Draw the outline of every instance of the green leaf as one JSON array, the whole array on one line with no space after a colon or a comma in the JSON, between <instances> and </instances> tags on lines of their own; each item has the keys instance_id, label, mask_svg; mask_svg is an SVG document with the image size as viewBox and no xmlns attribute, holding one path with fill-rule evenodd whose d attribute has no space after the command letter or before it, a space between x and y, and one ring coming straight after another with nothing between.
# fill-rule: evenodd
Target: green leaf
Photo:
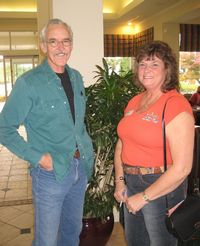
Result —
<instances>
[{"instance_id":1,"label":"green leaf","mask_svg":"<svg viewBox=\"0 0 200 246\"><path fill-rule=\"evenodd\" d=\"M95 169L87 188L85 196L84 211L84 216L97 217L104 218L112 212L114 207L118 208L117 203L113 195L114 193L114 171L113 166L114 150L117 139L117 135L116 128L119 121L123 116L123 112L128 100L139 92L139 90L133 83L133 75L132 71L116 73L113 69L109 67L104 57L102 60L103 67L96 65L95 77L96 81L93 85L86 88L87 103L86 116L86 127L92 139L96 156L95 165Z\"/></svg>"}]
</instances>

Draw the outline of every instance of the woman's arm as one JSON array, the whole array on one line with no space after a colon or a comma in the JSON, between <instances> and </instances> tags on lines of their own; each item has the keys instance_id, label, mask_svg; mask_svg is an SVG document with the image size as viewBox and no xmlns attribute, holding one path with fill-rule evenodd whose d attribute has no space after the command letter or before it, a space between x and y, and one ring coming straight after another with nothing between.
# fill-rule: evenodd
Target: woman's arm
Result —
<instances>
[{"instance_id":1,"label":"woman's arm","mask_svg":"<svg viewBox=\"0 0 200 246\"><path fill-rule=\"evenodd\" d=\"M183 181L187 177L190 172L192 167L193 157L194 135L194 119L188 112L183 112L178 115L167 125L166 130L166 134L169 144L173 162L173 165L155 182L145 190L145 194L150 201L160 197L167 194L177 188ZM135 211L135 212L139 210L145 205L142 192L134 196L127 198L127 205L128 209Z\"/></svg>"},{"instance_id":2,"label":"woman's arm","mask_svg":"<svg viewBox=\"0 0 200 246\"><path fill-rule=\"evenodd\" d=\"M177 116L167 125L166 129L166 133L169 144L172 157L173 163L172 167L167 170L157 181L148 188L147 188L145 193L148 195L150 200L155 199L168 193L172 191L178 187L189 174L191 170L192 166L193 158L194 136L194 119L190 114L186 112L182 112Z\"/></svg>"},{"instance_id":3,"label":"woman's arm","mask_svg":"<svg viewBox=\"0 0 200 246\"><path fill-rule=\"evenodd\" d=\"M118 202L119 202L123 201L124 203L126 197L125 194L126 187L124 181L124 174L123 170L121 157L122 147L122 143L120 139L118 139L115 149L114 159L115 175L115 189L114 196Z\"/></svg>"}]
</instances>

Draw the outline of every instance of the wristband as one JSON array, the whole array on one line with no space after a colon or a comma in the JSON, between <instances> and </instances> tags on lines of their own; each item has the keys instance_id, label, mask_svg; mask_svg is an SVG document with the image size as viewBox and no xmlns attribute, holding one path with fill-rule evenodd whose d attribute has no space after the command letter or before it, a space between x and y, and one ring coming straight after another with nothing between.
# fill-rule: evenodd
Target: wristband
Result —
<instances>
[{"instance_id":1,"label":"wristband","mask_svg":"<svg viewBox=\"0 0 200 246\"><path fill-rule=\"evenodd\" d=\"M121 182L124 182L124 177L123 176L119 176L119 177L115 179L115 183L123 181Z\"/></svg>"}]
</instances>

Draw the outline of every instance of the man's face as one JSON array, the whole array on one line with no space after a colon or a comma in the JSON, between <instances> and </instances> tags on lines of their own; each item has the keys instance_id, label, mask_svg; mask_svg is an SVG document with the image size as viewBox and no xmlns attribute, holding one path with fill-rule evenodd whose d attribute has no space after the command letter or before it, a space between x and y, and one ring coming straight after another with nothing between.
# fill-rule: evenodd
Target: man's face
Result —
<instances>
[{"instance_id":1,"label":"man's face","mask_svg":"<svg viewBox=\"0 0 200 246\"><path fill-rule=\"evenodd\" d=\"M64 25L60 24L54 24L56 25L52 25L48 28L44 42L40 44L41 50L46 54L48 61L49 64L55 73L60 73L64 72L64 67L65 65L68 61L70 57L72 49L72 41L68 32Z\"/></svg>"}]
</instances>

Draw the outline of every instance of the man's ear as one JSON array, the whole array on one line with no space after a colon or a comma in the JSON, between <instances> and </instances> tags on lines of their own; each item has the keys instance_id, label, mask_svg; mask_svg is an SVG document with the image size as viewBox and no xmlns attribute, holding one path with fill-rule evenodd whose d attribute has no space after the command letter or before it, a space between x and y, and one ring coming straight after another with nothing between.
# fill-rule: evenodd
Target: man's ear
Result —
<instances>
[{"instance_id":1,"label":"man's ear","mask_svg":"<svg viewBox=\"0 0 200 246\"><path fill-rule=\"evenodd\" d=\"M47 48L46 43L42 42L40 44L40 48L43 53L46 54L47 52Z\"/></svg>"}]
</instances>

